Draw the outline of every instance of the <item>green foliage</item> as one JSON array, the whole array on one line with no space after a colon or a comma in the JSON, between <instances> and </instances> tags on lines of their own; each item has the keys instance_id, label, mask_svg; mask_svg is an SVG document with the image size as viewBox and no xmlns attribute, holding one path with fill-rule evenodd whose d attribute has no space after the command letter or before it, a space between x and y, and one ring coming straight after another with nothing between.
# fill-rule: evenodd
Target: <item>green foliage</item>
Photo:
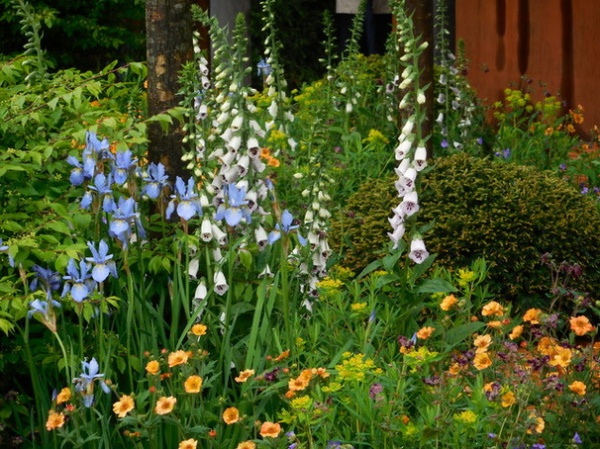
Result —
<instances>
[{"instance_id":1,"label":"green foliage","mask_svg":"<svg viewBox=\"0 0 600 449\"><path fill-rule=\"evenodd\" d=\"M432 232L424 235L429 251L437 254L436 265L455 269L467 265L476 257L483 257L490 265L490 278L494 292L508 297L540 301L552 286L550 269L541 263L541 255L551 253L555 260L583 266L583 276L570 279L570 288L595 295L600 285L598 253L600 249L600 237L596 231L600 223L597 206L592 199L583 195L563 180L550 172L540 172L531 167L498 163L461 154L438 159L433 169L424 176L420 196L419 223L433 223ZM389 230L387 218L394 203L393 179L385 179L367 181L349 201L343 216L335 223L332 235L344 235L346 240L337 243L344 257L345 265L355 270L377 257L377 251L385 247Z\"/></svg>"}]
</instances>

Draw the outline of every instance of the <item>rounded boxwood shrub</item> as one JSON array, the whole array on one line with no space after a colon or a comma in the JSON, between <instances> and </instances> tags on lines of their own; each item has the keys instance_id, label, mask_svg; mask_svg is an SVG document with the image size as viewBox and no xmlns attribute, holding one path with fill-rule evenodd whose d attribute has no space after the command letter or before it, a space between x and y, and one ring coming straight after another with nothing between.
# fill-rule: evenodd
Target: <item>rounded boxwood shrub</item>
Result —
<instances>
[{"instance_id":1,"label":"rounded boxwood shrub","mask_svg":"<svg viewBox=\"0 0 600 449\"><path fill-rule=\"evenodd\" d=\"M578 263L583 269L583 275L571 279L568 287L595 295L600 289L600 213L593 199L580 194L575 188L553 173L540 171L534 168L458 154L436 160L433 169L422 176L419 191L421 209L418 214L419 225L433 223L433 229L424 236L429 252L437 253L436 264L452 269L465 267L478 257L483 257L491 265L490 278L493 290L509 299L538 297L551 290L551 271L541 262L541 256L549 252L556 262ZM334 225L333 235L343 235L345 240L335 244L343 253L343 264L358 271L377 257L376 251L386 248L390 227L387 218L398 201L393 185L394 177L386 179L369 180L350 198L343 214Z\"/></svg>"}]
</instances>

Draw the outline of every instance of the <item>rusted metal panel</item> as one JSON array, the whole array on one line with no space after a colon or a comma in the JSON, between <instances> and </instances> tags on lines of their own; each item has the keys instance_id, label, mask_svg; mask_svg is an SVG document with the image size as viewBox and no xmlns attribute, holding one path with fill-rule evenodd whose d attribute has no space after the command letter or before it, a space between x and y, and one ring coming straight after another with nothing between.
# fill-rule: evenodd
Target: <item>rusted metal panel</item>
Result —
<instances>
[{"instance_id":1,"label":"rusted metal panel","mask_svg":"<svg viewBox=\"0 0 600 449\"><path fill-rule=\"evenodd\" d=\"M533 82L528 86L534 90L534 98L539 98L546 93L557 94L565 101L566 109L573 108L580 104L584 107L586 120L579 131L587 132L596 124L600 125L600 85L598 81L600 73L600 41L597 37L597 25L600 21L600 2L585 0L455 0L456 39L464 41L467 57L470 61L469 79L472 85L489 104L502 98L502 92L507 87L519 85L521 78L526 75Z\"/></svg>"}]
</instances>

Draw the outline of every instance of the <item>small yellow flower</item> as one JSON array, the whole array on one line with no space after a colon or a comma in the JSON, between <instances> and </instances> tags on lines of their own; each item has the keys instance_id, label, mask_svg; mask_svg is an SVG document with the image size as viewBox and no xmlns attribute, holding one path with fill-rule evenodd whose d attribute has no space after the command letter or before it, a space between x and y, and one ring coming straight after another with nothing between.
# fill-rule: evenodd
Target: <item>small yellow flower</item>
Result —
<instances>
[{"instance_id":1,"label":"small yellow flower","mask_svg":"<svg viewBox=\"0 0 600 449\"><path fill-rule=\"evenodd\" d=\"M429 338L435 330L435 328L430 326L426 326L417 331L416 334L417 338L425 340Z\"/></svg>"},{"instance_id":2,"label":"small yellow flower","mask_svg":"<svg viewBox=\"0 0 600 449\"><path fill-rule=\"evenodd\" d=\"M248 369L241 372L240 372L239 376L235 377L235 381L239 383L243 383L245 382L256 373L253 369Z\"/></svg>"},{"instance_id":3,"label":"small yellow flower","mask_svg":"<svg viewBox=\"0 0 600 449\"><path fill-rule=\"evenodd\" d=\"M513 392L509 391L508 390L501 398L501 403L502 407L507 408L511 406L516 402L516 398Z\"/></svg>"},{"instance_id":4,"label":"small yellow flower","mask_svg":"<svg viewBox=\"0 0 600 449\"><path fill-rule=\"evenodd\" d=\"M351 309L354 311L359 311L364 309L367 307L367 303L365 302L361 302L363 303L355 303L351 304Z\"/></svg>"},{"instance_id":5,"label":"small yellow flower","mask_svg":"<svg viewBox=\"0 0 600 449\"><path fill-rule=\"evenodd\" d=\"M474 280L475 280L476 276L474 272L469 270L459 269L458 271L458 275L459 279L458 281L459 285L463 286L464 287Z\"/></svg>"},{"instance_id":6,"label":"small yellow flower","mask_svg":"<svg viewBox=\"0 0 600 449\"><path fill-rule=\"evenodd\" d=\"M203 382L203 378L197 375L192 375L188 377L184 383L184 388L187 393L199 393L201 389Z\"/></svg>"},{"instance_id":7,"label":"small yellow flower","mask_svg":"<svg viewBox=\"0 0 600 449\"><path fill-rule=\"evenodd\" d=\"M207 331L207 326L203 324L197 323L199 324L194 324L191 329L192 334L197 336L201 336L206 335Z\"/></svg>"},{"instance_id":8,"label":"small yellow flower","mask_svg":"<svg viewBox=\"0 0 600 449\"><path fill-rule=\"evenodd\" d=\"M278 437L280 432L281 432L281 427L279 423L267 422L262 423L260 430L260 434L263 438L268 437L272 438L276 438Z\"/></svg>"},{"instance_id":9,"label":"small yellow flower","mask_svg":"<svg viewBox=\"0 0 600 449\"><path fill-rule=\"evenodd\" d=\"M570 323L570 329L578 336L582 336L588 333L593 331L595 328L590 322L586 316L580 316L576 317L571 317L569 321Z\"/></svg>"},{"instance_id":10,"label":"small yellow flower","mask_svg":"<svg viewBox=\"0 0 600 449\"><path fill-rule=\"evenodd\" d=\"M184 364L188 362L189 355L186 351L180 350L173 352L168 356L168 366L171 367Z\"/></svg>"},{"instance_id":11,"label":"small yellow flower","mask_svg":"<svg viewBox=\"0 0 600 449\"><path fill-rule=\"evenodd\" d=\"M300 409L307 409L311 406L312 402L312 398L310 396L306 395L293 399L290 404L292 408L297 410Z\"/></svg>"},{"instance_id":12,"label":"small yellow flower","mask_svg":"<svg viewBox=\"0 0 600 449\"><path fill-rule=\"evenodd\" d=\"M248 441L243 442L239 443L236 447L236 449L256 449L256 444L253 442L248 440Z\"/></svg>"},{"instance_id":13,"label":"small yellow flower","mask_svg":"<svg viewBox=\"0 0 600 449\"><path fill-rule=\"evenodd\" d=\"M482 309L482 315L485 316L501 316L504 314L504 310L503 306L499 303L495 301L489 301Z\"/></svg>"},{"instance_id":14,"label":"small yellow flower","mask_svg":"<svg viewBox=\"0 0 600 449\"><path fill-rule=\"evenodd\" d=\"M473 360L473 364L476 369L481 370L485 369L491 366L492 365L492 361L488 354L484 352L476 354Z\"/></svg>"},{"instance_id":15,"label":"small yellow flower","mask_svg":"<svg viewBox=\"0 0 600 449\"><path fill-rule=\"evenodd\" d=\"M53 430L57 428L61 428L64 425L65 421L65 416L62 412L58 413L54 411L51 410L48 417L46 424L46 429L49 431Z\"/></svg>"},{"instance_id":16,"label":"small yellow flower","mask_svg":"<svg viewBox=\"0 0 600 449\"><path fill-rule=\"evenodd\" d=\"M154 360L152 360L147 363L145 368L148 373L154 375L158 374L160 371L160 365L158 361Z\"/></svg>"},{"instance_id":17,"label":"small yellow flower","mask_svg":"<svg viewBox=\"0 0 600 449\"><path fill-rule=\"evenodd\" d=\"M56 398L56 402L57 404L61 404L69 401L71 397L71 389L67 387L64 387L58 394Z\"/></svg>"},{"instance_id":18,"label":"small yellow flower","mask_svg":"<svg viewBox=\"0 0 600 449\"><path fill-rule=\"evenodd\" d=\"M583 382L579 381L574 381L573 383L569 385L569 389L575 393L583 397L586 393L586 386Z\"/></svg>"},{"instance_id":19,"label":"small yellow flower","mask_svg":"<svg viewBox=\"0 0 600 449\"><path fill-rule=\"evenodd\" d=\"M197 447L197 440L193 439L189 439L187 440L181 441L178 446L178 449L196 449Z\"/></svg>"},{"instance_id":20,"label":"small yellow flower","mask_svg":"<svg viewBox=\"0 0 600 449\"><path fill-rule=\"evenodd\" d=\"M523 325L518 325L514 327L509 335L510 340L514 340L520 337L522 334L524 328Z\"/></svg>"},{"instance_id":21,"label":"small yellow flower","mask_svg":"<svg viewBox=\"0 0 600 449\"><path fill-rule=\"evenodd\" d=\"M456 420L466 424L472 424L476 422L477 420L477 415L471 410L466 410L462 412L454 415L454 417Z\"/></svg>"},{"instance_id":22,"label":"small yellow flower","mask_svg":"<svg viewBox=\"0 0 600 449\"><path fill-rule=\"evenodd\" d=\"M119 401L118 401L113 404L113 412L120 418L124 418L130 411L134 409L135 405L134 399L128 395L122 395Z\"/></svg>"},{"instance_id":23,"label":"small yellow flower","mask_svg":"<svg viewBox=\"0 0 600 449\"><path fill-rule=\"evenodd\" d=\"M459 301L453 294L445 296L440 304L440 308L444 311L448 311L455 306Z\"/></svg>"},{"instance_id":24,"label":"small yellow flower","mask_svg":"<svg viewBox=\"0 0 600 449\"><path fill-rule=\"evenodd\" d=\"M160 415L164 415L170 413L173 409L178 399L172 396L166 397L162 396L164 397L159 398L155 407L154 412Z\"/></svg>"},{"instance_id":25,"label":"small yellow flower","mask_svg":"<svg viewBox=\"0 0 600 449\"><path fill-rule=\"evenodd\" d=\"M234 424L240 420L239 410L237 408L233 407L228 407L230 408L225 409L222 415L223 421L228 425Z\"/></svg>"}]
</instances>

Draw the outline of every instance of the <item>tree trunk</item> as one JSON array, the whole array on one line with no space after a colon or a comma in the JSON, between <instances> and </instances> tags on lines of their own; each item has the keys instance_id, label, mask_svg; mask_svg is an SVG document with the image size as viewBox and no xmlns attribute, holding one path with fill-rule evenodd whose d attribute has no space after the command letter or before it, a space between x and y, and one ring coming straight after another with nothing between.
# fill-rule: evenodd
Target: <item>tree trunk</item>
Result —
<instances>
[{"instance_id":1,"label":"tree trunk","mask_svg":"<svg viewBox=\"0 0 600 449\"><path fill-rule=\"evenodd\" d=\"M148 77L148 114L153 115L164 112L169 109L178 105L180 100L177 95L179 88L179 75L183 64L191 60L193 56L192 31L191 0L146 0L146 22ZM182 142L183 132L180 126L176 124L172 125L168 131L164 132L159 123L153 122L148 125L148 155L149 161L157 163L162 162L172 180L177 176L188 178L189 174L182 159L183 147Z\"/></svg>"},{"instance_id":2,"label":"tree trunk","mask_svg":"<svg viewBox=\"0 0 600 449\"><path fill-rule=\"evenodd\" d=\"M413 20L415 35L420 37L420 42L427 41L429 45L422 54L419 63L421 74L420 85L429 87L425 90L426 100L425 106L426 114L426 118L423 124L422 129L424 136L431 136L433 131L434 115L434 101L433 94L434 72L434 9L433 0L406 0L407 14L413 14ZM433 157L432 144L432 139L430 138L427 143L427 150L428 158Z\"/></svg>"}]
</instances>

